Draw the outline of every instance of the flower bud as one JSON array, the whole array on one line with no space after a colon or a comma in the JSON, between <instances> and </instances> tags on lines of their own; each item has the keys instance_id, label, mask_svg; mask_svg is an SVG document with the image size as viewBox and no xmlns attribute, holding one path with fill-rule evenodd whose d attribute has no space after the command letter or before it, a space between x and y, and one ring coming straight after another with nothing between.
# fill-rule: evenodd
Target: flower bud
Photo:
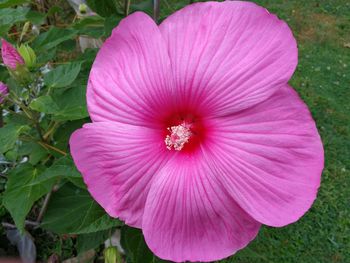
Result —
<instances>
[{"instance_id":1,"label":"flower bud","mask_svg":"<svg viewBox=\"0 0 350 263\"><path fill-rule=\"evenodd\" d=\"M104 257L105 263L122 263L121 258L116 247L111 246L107 248L105 248L104 253Z\"/></svg>"},{"instance_id":2,"label":"flower bud","mask_svg":"<svg viewBox=\"0 0 350 263\"><path fill-rule=\"evenodd\" d=\"M24 60L23 59L16 49L17 48L13 47L10 43L9 44L6 40L2 39L1 53L3 62L7 67L14 70L16 69L18 65L22 65L24 64Z\"/></svg>"},{"instance_id":3,"label":"flower bud","mask_svg":"<svg viewBox=\"0 0 350 263\"><path fill-rule=\"evenodd\" d=\"M29 21L25 22L25 23L22 29L22 31L20 36L20 40L21 42L23 38L26 34L27 33L30 26L30 22Z\"/></svg>"},{"instance_id":4,"label":"flower bud","mask_svg":"<svg viewBox=\"0 0 350 263\"><path fill-rule=\"evenodd\" d=\"M86 4L82 3L83 4L79 4L79 12L82 14L86 14L87 12L87 8L88 8Z\"/></svg>"},{"instance_id":5,"label":"flower bud","mask_svg":"<svg viewBox=\"0 0 350 263\"><path fill-rule=\"evenodd\" d=\"M9 91L8 92L8 88L5 84L0 81L0 104L3 103L4 99L4 97L8 95Z\"/></svg>"},{"instance_id":6,"label":"flower bud","mask_svg":"<svg viewBox=\"0 0 350 263\"><path fill-rule=\"evenodd\" d=\"M20 54L24 60L25 64L28 68L31 68L35 66L36 60L36 55L34 51L29 45L23 44L18 48L19 55Z\"/></svg>"}]
</instances>

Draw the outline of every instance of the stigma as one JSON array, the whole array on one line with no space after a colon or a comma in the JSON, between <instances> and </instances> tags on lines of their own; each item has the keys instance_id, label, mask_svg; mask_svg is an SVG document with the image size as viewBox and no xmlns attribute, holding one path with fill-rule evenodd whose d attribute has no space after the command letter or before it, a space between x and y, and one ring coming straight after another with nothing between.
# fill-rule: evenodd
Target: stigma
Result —
<instances>
[{"instance_id":1,"label":"stigma","mask_svg":"<svg viewBox=\"0 0 350 263\"><path fill-rule=\"evenodd\" d=\"M184 146L189 140L192 134L190 129L190 125L185 123L183 123L177 126L172 126L168 128L167 128L170 134L167 135L165 139L166 148L169 150L175 149L174 150L178 151L182 150Z\"/></svg>"}]
</instances>

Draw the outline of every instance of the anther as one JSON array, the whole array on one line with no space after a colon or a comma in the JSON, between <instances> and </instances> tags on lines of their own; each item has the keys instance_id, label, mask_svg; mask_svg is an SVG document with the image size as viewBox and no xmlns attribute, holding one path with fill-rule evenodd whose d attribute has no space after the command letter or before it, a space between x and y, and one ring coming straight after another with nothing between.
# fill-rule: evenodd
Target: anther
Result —
<instances>
[{"instance_id":1,"label":"anther","mask_svg":"<svg viewBox=\"0 0 350 263\"><path fill-rule=\"evenodd\" d=\"M189 125L185 123L180 124L182 125L174 126L168 128L170 135L167 135L165 139L165 143L168 150L170 150L173 148L178 151L180 151L189 140L189 139L191 135L190 125Z\"/></svg>"}]
</instances>

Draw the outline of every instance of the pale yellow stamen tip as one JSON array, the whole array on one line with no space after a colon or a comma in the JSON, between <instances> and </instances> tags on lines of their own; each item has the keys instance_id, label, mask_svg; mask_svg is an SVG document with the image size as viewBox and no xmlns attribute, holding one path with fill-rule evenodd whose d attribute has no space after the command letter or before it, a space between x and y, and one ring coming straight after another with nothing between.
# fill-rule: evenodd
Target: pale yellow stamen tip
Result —
<instances>
[{"instance_id":1,"label":"pale yellow stamen tip","mask_svg":"<svg viewBox=\"0 0 350 263\"><path fill-rule=\"evenodd\" d=\"M177 126L173 126L169 128L168 129L171 134L166 136L165 141L166 146L169 151L173 148L178 151L180 151L189 140L191 133L189 125L185 123L182 124Z\"/></svg>"}]
</instances>

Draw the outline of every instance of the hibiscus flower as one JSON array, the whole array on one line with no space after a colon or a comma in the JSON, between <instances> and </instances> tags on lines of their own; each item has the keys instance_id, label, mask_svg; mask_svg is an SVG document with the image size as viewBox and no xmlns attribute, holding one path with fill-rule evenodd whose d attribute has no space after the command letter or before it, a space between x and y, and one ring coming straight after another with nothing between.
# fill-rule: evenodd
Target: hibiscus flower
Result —
<instances>
[{"instance_id":1,"label":"hibiscus flower","mask_svg":"<svg viewBox=\"0 0 350 263\"><path fill-rule=\"evenodd\" d=\"M120 218L128 225L142 229L147 244L154 253L161 258L174 261L212 261L227 257L244 247L257 235L261 224L278 227L295 222L310 208L316 197L323 165L323 147L314 121L307 107L294 90L287 84L297 66L297 44L288 25L263 8L248 2L231 1L198 3L186 7L168 17L158 27L147 14L137 12L127 17L115 28L100 50L91 69L87 92L88 111L93 122L74 132L70 140L72 156L92 196L111 216Z\"/></svg>"}]
</instances>

